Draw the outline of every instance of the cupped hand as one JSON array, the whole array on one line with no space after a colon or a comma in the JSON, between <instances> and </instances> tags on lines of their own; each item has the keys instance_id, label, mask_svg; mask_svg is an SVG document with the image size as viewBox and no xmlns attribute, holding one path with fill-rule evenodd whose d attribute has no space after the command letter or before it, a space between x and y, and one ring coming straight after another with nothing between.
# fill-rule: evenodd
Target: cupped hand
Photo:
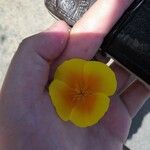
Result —
<instances>
[{"instance_id":1,"label":"cupped hand","mask_svg":"<svg viewBox=\"0 0 150 150\"><path fill-rule=\"evenodd\" d=\"M118 83L118 87L115 95L111 97L111 102L109 110L98 124L87 128L81 128L77 127L71 123L62 121L58 116L52 104L47 90L47 86L52 78L57 65L67 59L76 57L84 59L92 59L106 35L125 10L131 3L131 1L121 0L98 0L90 9L75 25L71 30L64 21L60 21L52 26L47 30L31 37L25 39L20 45L11 63L0 93L0 149L5 150L56 150L97 150L101 149L106 150L121 150L124 142L126 141L132 119L150 94L149 90L141 83L136 79L133 81L130 74L121 67L114 63L110 66L114 71L116 75ZM100 61L107 61L99 56Z\"/></svg>"}]
</instances>

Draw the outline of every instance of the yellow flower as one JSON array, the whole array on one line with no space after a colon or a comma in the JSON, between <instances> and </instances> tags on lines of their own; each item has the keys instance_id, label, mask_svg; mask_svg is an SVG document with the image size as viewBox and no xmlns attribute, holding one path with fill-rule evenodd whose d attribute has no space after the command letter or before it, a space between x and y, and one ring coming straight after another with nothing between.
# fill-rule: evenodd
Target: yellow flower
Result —
<instances>
[{"instance_id":1,"label":"yellow flower","mask_svg":"<svg viewBox=\"0 0 150 150\"><path fill-rule=\"evenodd\" d=\"M79 127L87 127L93 125L99 121L104 115L105 113L108 109L110 100L108 96L109 96L113 95L116 89L117 82L116 81L115 75L111 69L106 65L100 62L93 61L89 61L78 59L73 59L66 61L61 65L58 67L54 76L54 80L52 82L49 87L49 93L51 97L52 102L55 107L58 114L61 119L65 121L69 121L69 120Z\"/></svg>"}]
</instances>

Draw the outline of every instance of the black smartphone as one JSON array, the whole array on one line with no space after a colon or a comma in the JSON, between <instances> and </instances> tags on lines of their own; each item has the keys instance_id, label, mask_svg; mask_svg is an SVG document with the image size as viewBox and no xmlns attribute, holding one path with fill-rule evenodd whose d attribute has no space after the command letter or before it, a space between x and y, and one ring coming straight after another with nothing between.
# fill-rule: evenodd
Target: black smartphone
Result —
<instances>
[{"instance_id":1,"label":"black smartphone","mask_svg":"<svg viewBox=\"0 0 150 150\"><path fill-rule=\"evenodd\" d=\"M108 34L105 38L103 44L102 42L101 48L102 52L111 57L115 60L125 68L134 74L143 82L149 87L150 87L150 0L135 0L116 24ZM83 15L96 0L64 0L62 4L62 0L46 0L45 2L46 6L51 13L57 18L64 20L71 26ZM82 9L81 10L77 15L72 15L74 16L73 18L71 14L75 13L78 8ZM75 4L78 3L78 6Z\"/></svg>"}]
</instances>

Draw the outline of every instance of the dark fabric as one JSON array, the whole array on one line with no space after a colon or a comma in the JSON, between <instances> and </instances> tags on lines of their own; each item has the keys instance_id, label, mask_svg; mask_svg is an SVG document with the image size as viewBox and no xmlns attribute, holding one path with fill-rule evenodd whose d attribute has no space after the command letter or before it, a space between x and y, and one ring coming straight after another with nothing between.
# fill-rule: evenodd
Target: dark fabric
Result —
<instances>
[{"instance_id":1,"label":"dark fabric","mask_svg":"<svg viewBox=\"0 0 150 150\"><path fill-rule=\"evenodd\" d=\"M123 150L130 150L128 147L124 146L123 145Z\"/></svg>"},{"instance_id":2,"label":"dark fabric","mask_svg":"<svg viewBox=\"0 0 150 150\"><path fill-rule=\"evenodd\" d=\"M119 28L115 35L111 34L108 35L105 40L102 46L102 50L103 49L110 55L132 72L149 84L150 84L150 2L149 0L145 0L143 4L139 7L137 11L127 18L123 24ZM114 28L113 31L115 30Z\"/></svg>"}]
</instances>

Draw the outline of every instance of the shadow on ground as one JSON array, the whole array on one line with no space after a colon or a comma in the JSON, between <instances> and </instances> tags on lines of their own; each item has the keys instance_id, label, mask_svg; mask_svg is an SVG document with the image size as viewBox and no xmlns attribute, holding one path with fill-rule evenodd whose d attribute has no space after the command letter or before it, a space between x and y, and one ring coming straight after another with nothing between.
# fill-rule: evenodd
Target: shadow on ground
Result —
<instances>
[{"instance_id":1,"label":"shadow on ground","mask_svg":"<svg viewBox=\"0 0 150 150\"><path fill-rule=\"evenodd\" d=\"M150 113L150 99L148 100L147 101L142 108L135 117L132 122L132 123L129 134L128 139L132 138L133 134L137 133L138 129L140 128L145 115L149 113Z\"/></svg>"}]
</instances>

